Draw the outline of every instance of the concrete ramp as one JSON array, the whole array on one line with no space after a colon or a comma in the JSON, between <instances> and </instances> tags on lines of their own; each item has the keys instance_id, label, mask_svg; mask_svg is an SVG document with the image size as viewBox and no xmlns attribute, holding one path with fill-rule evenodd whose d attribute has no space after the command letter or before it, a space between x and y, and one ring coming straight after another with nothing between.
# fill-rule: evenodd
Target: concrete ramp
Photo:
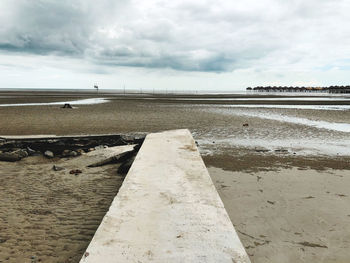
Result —
<instances>
[{"instance_id":1,"label":"concrete ramp","mask_svg":"<svg viewBox=\"0 0 350 263\"><path fill-rule=\"evenodd\" d=\"M176 130L150 134L146 138L137 156L109 210L103 220L80 262L89 263L105 263L116 262L120 263L137 262L157 262L161 263L170 262L209 262L246 263L250 261L227 214L227 213L196 147L194 140L188 130Z\"/></svg>"}]
</instances>

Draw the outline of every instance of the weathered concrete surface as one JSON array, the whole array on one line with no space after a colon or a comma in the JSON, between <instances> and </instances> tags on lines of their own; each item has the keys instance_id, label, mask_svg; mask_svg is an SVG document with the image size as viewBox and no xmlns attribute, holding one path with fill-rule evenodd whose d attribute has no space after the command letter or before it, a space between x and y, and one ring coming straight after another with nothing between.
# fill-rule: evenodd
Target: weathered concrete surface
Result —
<instances>
[{"instance_id":1,"label":"weathered concrete surface","mask_svg":"<svg viewBox=\"0 0 350 263\"><path fill-rule=\"evenodd\" d=\"M136 144L133 144L129 145L124 145L111 147L99 149L89 152L85 155L92 157L95 157L102 160L125 152L130 151L132 151L135 145Z\"/></svg>"},{"instance_id":2,"label":"weathered concrete surface","mask_svg":"<svg viewBox=\"0 0 350 263\"><path fill-rule=\"evenodd\" d=\"M194 140L188 130L177 130L160 133L148 134L124 182L81 260L81 263L114 262L213 262L250 262L248 257L237 235L196 147Z\"/></svg>"}]
</instances>

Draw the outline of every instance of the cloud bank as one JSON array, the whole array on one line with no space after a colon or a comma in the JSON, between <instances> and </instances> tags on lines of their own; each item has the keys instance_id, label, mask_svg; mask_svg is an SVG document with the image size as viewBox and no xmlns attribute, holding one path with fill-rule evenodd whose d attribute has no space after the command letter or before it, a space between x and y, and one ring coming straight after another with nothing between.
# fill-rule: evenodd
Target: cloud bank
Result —
<instances>
[{"instance_id":1,"label":"cloud bank","mask_svg":"<svg viewBox=\"0 0 350 263\"><path fill-rule=\"evenodd\" d=\"M136 1L128 0L77 0L73 1L65 0L1 0L0 5L0 53L48 56L58 56L81 59L90 63L110 67L129 67L157 69L169 68L178 71L201 72L230 72L248 69L257 71L280 70L329 70L333 68L348 69L350 65L350 20L348 16L350 9L350 2L346 0L239 0L233 1L215 0L181 0L177 1L155 0Z\"/></svg>"}]
</instances>

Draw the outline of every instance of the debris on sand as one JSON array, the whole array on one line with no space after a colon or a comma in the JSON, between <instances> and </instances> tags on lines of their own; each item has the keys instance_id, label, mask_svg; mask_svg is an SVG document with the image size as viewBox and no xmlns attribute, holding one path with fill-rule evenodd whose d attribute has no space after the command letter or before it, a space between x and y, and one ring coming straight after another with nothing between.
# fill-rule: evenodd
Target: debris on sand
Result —
<instances>
[{"instance_id":1,"label":"debris on sand","mask_svg":"<svg viewBox=\"0 0 350 263\"><path fill-rule=\"evenodd\" d=\"M76 175L82 173L82 171L78 169L74 169L69 172L71 174L75 174Z\"/></svg>"},{"instance_id":2,"label":"debris on sand","mask_svg":"<svg viewBox=\"0 0 350 263\"><path fill-rule=\"evenodd\" d=\"M347 197L347 195L343 194L336 194L337 196L342 197Z\"/></svg>"},{"instance_id":3,"label":"debris on sand","mask_svg":"<svg viewBox=\"0 0 350 263\"><path fill-rule=\"evenodd\" d=\"M297 244L304 246L311 247L324 248L328 248L327 246L318 244L305 241L303 242L298 242Z\"/></svg>"},{"instance_id":4,"label":"debris on sand","mask_svg":"<svg viewBox=\"0 0 350 263\"><path fill-rule=\"evenodd\" d=\"M141 145L146 135L133 136L115 135L101 135L65 137L45 138L38 138L6 139L1 139L0 144L0 161L15 162L20 160L28 156L32 156L43 155L48 158L61 157L75 157L97 149L104 149L110 147L133 144Z\"/></svg>"},{"instance_id":5,"label":"debris on sand","mask_svg":"<svg viewBox=\"0 0 350 263\"><path fill-rule=\"evenodd\" d=\"M55 171L58 171L65 170L65 168L59 166L53 165L52 169Z\"/></svg>"},{"instance_id":6,"label":"debris on sand","mask_svg":"<svg viewBox=\"0 0 350 263\"><path fill-rule=\"evenodd\" d=\"M71 150L64 150L61 155L63 156L61 157L75 157L79 155L80 155L77 151Z\"/></svg>"},{"instance_id":7,"label":"debris on sand","mask_svg":"<svg viewBox=\"0 0 350 263\"><path fill-rule=\"evenodd\" d=\"M288 153L288 150L286 149L276 149L275 152L278 153Z\"/></svg>"},{"instance_id":8,"label":"debris on sand","mask_svg":"<svg viewBox=\"0 0 350 263\"><path fill-rule=\"evenodd\" d=\"M44 152L44 156L48 158L54 158L54 153L51 151L48 150Z\"/></svg>"},{"instance_id":9,"label":"debris on sand","mask_svg":"<svg viewBox=\"0 0 350 263\"><path fill-rule=\"evenodd\" d=\"M308 196L306 197L302 198L304 199L312 199L316 197L313 196Z\"/></svg>"},{"instance_id":10,"label":"debris on sand","mask_svg":"<svg viewBox=\"0 0 350 263\"><path fill-rule=\"evenodd\" d=\"M73 109L73 108L69 103L65 103L64 106L60 107L62 108L66 108Z\"/></svg>"},{"instance_id":11,"label":"debris on sand","mask_svg":"<svg viewBox=\"0 0 350 263\"><path fill-rule=\"evenodd\" d=\"M255 152L264 153L271 151L269 149L261 148L255 148L255 150L254 148Z\"/></svg>"},{"instance_id":12,"label":"debris on sand","mask_svg":"<svg viewBox=\"0 0 350 263\"><path fill-rule=\"evenodd\" d=\"M136 146L135 145L134 149L133 150L121 153L107 158L92 164L88 165L88 167L98 167L109 164L116 163L121 163L126 161L135 155L135 154L138 150L140 148ZM136 150L135 148L135 147L138 148Z\"/></svg>"},{"instance_id":13,"label":"debris on sand","mask_svg":"<svg viewBox=\"0 0 350 263\"><path fill-rule=\"evenodd\" d=\"M0 161L2 161L15 162L20 160L28 156L28 153L24 150L21 149L17 150L9 152L1 152L0 155Z\"/></svg>"}]
</instances>

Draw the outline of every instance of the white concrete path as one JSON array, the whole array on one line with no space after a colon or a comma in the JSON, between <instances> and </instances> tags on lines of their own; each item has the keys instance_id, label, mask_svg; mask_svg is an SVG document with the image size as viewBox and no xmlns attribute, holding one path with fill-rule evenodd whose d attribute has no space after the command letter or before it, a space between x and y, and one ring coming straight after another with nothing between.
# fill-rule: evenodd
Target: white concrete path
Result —
<instances>
[{"instance_id":1,"label":"white concrete path","mask_svg":"<svg viewBox=\"0 0 350 263\"><path fill-rule=\"evenodd\" d=\"M213 184L192 137L188 130L176 130L159 133L149 134L146 138L124 182L81 260L80 263L105 263L116 262L120 263L137 262L157 262L161 263L172 262L186 263L191 262L206 262L249 263L250 261L229 218L221 200Z\"/></svg>"}]
</instances>

